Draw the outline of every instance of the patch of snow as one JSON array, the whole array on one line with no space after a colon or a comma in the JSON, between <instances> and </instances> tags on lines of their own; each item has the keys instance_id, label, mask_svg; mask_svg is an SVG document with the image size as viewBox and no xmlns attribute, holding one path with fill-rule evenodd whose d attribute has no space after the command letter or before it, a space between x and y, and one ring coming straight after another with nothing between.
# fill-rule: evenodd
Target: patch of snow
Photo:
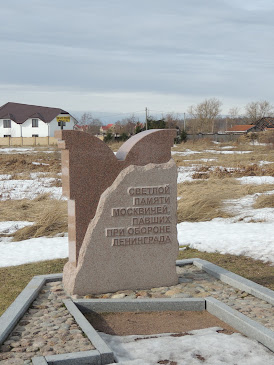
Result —
<instances>
[{"instance_id":1,"label":"patch of snow","mask_svg":"<svg viewBox=\"0 0 274 365\"><path fill-rule=\"evenodd\" d=\"M201 158L199 159L191 159L193 160L184 159L184 162L193 162L191 163L195 162L199 164L200 166L200 162L206 162L215 161L218 159L216 158Z\"/></svg>"},{"instance_id":2,"label":"patch of snow","mask_svg":"<svg viewBox=\"0 0 274 365\"><path fill-rule=\"evenodd\" d=\"M273 227L273 222L269 223L256 223L232 222L227 219L217 218L207 222L183 222L177 225L179 245L188 245L193 248L206 252L218 252L222 254L227 254L242 255L266 262L270 262L274 264L274 250Z\"/></svg>"},{"instance_id":3,"label":"patch of snow","mask_svg":"<svg viewBox=\"0 0 274 365\"><path fill-rule=\"evenodd\" d=\"M46 177L51 173L47 172L34 172L30 173L30 178L34 180L36 179L40 179L42 177ZM54 174L60 177L60 182L61 180L61 173L56 173Z\"/></svg>"},{"instance_id":4,"label":"patch of snow","mask_svg":"<svg viewBox=\"0 0 274 365\"><path fill-rule=\"evenodd\" d=\"M232 149L236 147L233 146L223 146L219 148L223 149Z\"/></svg>"},{"instance_id":5,"label":"patch of snow","mask_svg":"<svg viewBox=\"0 0 274 365\"><path fill-rule=\"evenodd\" d=\"M171 155L176 155L185 156L194 154L198 154L202 152L196 151L195 151L188 149L184 150L186 151L181 151L175 152L177 151L171 151Z\"/></svg>"},{"instance_id":6,"label":"patch of snow","mask_svg":"<svg viewBox=\"0 0 274 365\"><path fill-rule=\"evenodd\" d=\"M39 165L48 166L50 165L46 163L32 162L33 165Z\"/></svg>"},{"instance_id":7,"label":"patch of snow","mask_svg":"<svg viewBox=\"0 0 274 365\"><path fill-rule=\"evenodd\" d=\"M255 140L252 142L250 142L250 145L262 146L266 146L269 144L265 143L259 143L259 142Z\"/></svg>"},{"instance_id":8,"label":"patch of snow","mask_svg":"<svg viewBox=\"0 0 274 365\"><path fill-rule=\"evenodd\" d=\"M274 162L266 161L259 161L258 165L259 163L259 166L262 166L268 164L274 164Z\"/></svg>"},{"instance_id":9,"label":"patch of snow","mask_svg":"<svg viewBox=\"0 0 274 365\"><path fill-rule=\"evenodd\" d=\"M15 154L20 153L18 154L23 154L27 152L34 152L34 148L30 147L29 148L23 147L17 147L19 148L11 147L7 148L3 147L1 148L0 149L0 154Z\"/></svg>"},{"instance_id":10,"label":"patch of snow","mask_svg":"<svg viewBox=\"0 0 274 365\"><path fill-rule=\"evenodd\" d=\"M225 151L221 150L223 151L217 150L205 150L202 152L206 153L221 154L244 154L251 153L254 151Z\"/></svg>"},{"instance_id":11,"label":"patch of snow","mask_svg":"<svg viewBox=\"0 0 274 365\"><path fill-rule=\"evenodd\" d=\"M62 188L60 187L51 186L54 181L55 183L55 178L41 178L37 180L10 180L0 181L0 192L1 190L0 200L6 200L13 199L17 200L22 199L32 199L36 198L39 194L49 193L52 198L57 199L62 199Z\"/></svg>"},{"instance_id":12,"label":"patch of snow","mask_svg":"<svg viewBox=\"0 0 274 365\"><path fill-rule=\"evenodd\" d=\"M238 199L232 199L223 201L225 206L225 211L231 213L235 216L226 220L233 222L241 221L249 223L250 222L265 222L274 223L274 208L265 208L255 209L251 206L255 203L257 197L264 195L274 195L274 190L263 193L258 193L251 195L247 195L243 197Z\"/></svg>"},{"instance_id":13,"label":"patch of snow","mask_svg":"<svg viewBox=\"0 0 274 365\"><path fill-rule=\"evenodd\" d=\"M16 232L18 230L27 226L29 226L33 224L32 222L26 221L3 221L5 222L0 222L0 234L12 234Z\"/></svg>"},{"instance_id":14,"label":"patch of snow","mask_svg":"<svg viewBox=\"0 0 274 365\"><path fill-rule=\"evenodd\" d=\"M182 167L178 167L177 172L178 170L177 181L178 184L184 182L189 181L193 181L192 175L194 172L197 166L198 165L191 165L193 166Z\"/></svg>"},{"instance_id":15,"label":"patch of snow","mask_svg":"<svg viewBox=\"0 0 274 365\"><path fill-rule=\"evenodd\" d=\"M7 240L0 242L0 267L4 267L20 265L34 262L64 258L68 257L68 237L54 237L52 238L42 237L16 242L7 242Z\"/></svg>"},{"instance_id":16,"label":"patch of snow","mask_svg":"<svg viewBox=\"0 0 274 365\"><path fill-rule=\"evenodd\" d=\"M187 335L180 337L174 337L169 334L143 335L119 336L114 336L106 334L100 332L100 335L113 351L120 365L156 365L166 360L167 364L175 363L178 365L192 364L193 365L220 365L218 364L231 365L237 364L246 365L271 364L273 361L273 353L261 344L238 333L234 333L230 335L216 332L222 328L216 327L211 328L189 331Z\"/></svg>"},{"instance_id":17,"label":"patch of snow","mask_svg":"<svg viewBox=\"0 0 274 365\"><path fill-rule=\"evenodd\" d=\"M3 174L1 175L0 176L0 180L9 180L10 179L12 175L8 174Z\"/></svg>"},{"instance_id":18,"label":"patch of snow","mask_svg":"<svg viewBox=\"0 0 274 365\"><path fill-rule=\"evenodd\" d=\"M237 178L238 182L239 181L243 184L274 184L274 177L272 176L243 176L245 177Z\"/></svg>"},{"instance_id":19,"label":"patch of snow","mask_svg":"<svg viewBox=\"0 0 274 365\"><path fill-rule=\"evenodd\" d=\"M34 147L16 147L18 148L12 147L4 147L0 148L0 154L21 154L38 153L40 152L45 153L49 153L60 152L55 150L53 149L52 151L50 148L46 150L42 150L36 149L35 151Z\"/></svg>"},{"instance_id":20,"label":"patch of snow","mask_svg":"<svg viewBox=\"0 0 274 365\"><path fill-rule=\"evenodd\" d=\"M205 162L215 161L218 159L214 158L207 158L209 159L205 158L202 158L196 161L200 161Z\"/></svg>"}]
</instances>

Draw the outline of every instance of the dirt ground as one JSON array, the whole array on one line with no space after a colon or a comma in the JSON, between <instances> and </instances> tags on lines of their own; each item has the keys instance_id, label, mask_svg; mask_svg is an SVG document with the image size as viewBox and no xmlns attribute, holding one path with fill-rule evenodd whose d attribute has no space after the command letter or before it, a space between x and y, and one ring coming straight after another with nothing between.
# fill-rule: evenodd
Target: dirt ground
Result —
<instances>
[{"instance_id":1,"label":"dirt ground","mask_svg":"<svg viewBox=\"0 0 274 365\"><path fill-rule=\"evenodd\" d=\"M161 311L159 312L134 312L112 313L97 313L93 312L85 315L88 320L96 330L112 335L118 335L122 336L129 335L147 335L163 333L169 333L184 334L188 331L212 327L219 327L223 328L222 333L231 334L237 331L228 325L206 311Z\"/></svg>"}]
</instances>

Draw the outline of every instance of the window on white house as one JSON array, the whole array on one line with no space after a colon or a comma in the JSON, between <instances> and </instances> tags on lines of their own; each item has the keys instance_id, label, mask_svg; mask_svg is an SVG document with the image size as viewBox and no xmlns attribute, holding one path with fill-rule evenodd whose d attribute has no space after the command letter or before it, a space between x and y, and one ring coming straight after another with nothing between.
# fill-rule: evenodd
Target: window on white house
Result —
<instances>
[{"instance_id":1,"label":"window on white house","mask_svg":"<svg viewBox=\"0 0 274 365\"><path fill-rule=\"evenodd\" d=\"M32 119L32 127L38 127L38 119Z\"/></svg>"},{"instance_id":2,"label":"window on white house","mask_svg":"<svg viewBox=\"0 0 274 365\"><path fill-rule=\"evenodd\" d=\"M11 120L3 120L3 127L6 128L11 128Z\"/></svg>"},{"instance_id":3,"label":"window on white house","mask_svg":"<svg viewBox=\"0 0 274 365\"><path fill-rule=\"evenodd\" d=\"M4 135L4 137L11 137L11 135Z\"/></svg>"},{"instance_id":4,"label":"window on white house","mask_svg":"<svg viewBox=\"0 0 274 365\"><path fill-rule=\"evenodd\" d=\"M37 134L32 134L32 137L39 137L39 135Z\"/></svg>"}]
</instances>

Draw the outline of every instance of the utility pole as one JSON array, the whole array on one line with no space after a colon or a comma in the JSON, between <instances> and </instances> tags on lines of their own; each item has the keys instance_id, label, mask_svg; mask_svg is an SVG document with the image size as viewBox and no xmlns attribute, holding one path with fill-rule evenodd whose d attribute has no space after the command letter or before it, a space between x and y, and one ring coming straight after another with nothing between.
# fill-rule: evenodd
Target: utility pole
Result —
<instances>
[{"instance_id":1,"label":"utility pole","mask_svg":"<svg viewBox=\"0 0 274 365\"><path fill-rule=\"evenodd\" d=\"M185 116L185 112L184 114L184 132L186 129L185 121L186 123Z\"/></svg>"},{"instance_id":2,"label":"utility pole","mask_svg":"<svg viewBox=\"0 0 274 365\"><path fill-rule=\"evenodd\" d=\"M148 130L148 119L147 121L148 114L148 110L146 106L145 111L145 118L146 126L146 130Z\"/></svg>"}]
</instances>

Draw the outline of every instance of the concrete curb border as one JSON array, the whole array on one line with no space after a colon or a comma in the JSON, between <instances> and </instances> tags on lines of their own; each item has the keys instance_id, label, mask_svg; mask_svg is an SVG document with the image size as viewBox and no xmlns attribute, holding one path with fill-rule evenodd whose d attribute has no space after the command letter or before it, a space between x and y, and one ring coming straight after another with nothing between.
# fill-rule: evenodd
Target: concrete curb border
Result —
<instances>
[{"instance_id":1,"label":"concrete curb border","mask_svg":"<svg viewBox=\"0 0 274 365\"><path fill-rule=\"evenodd\" d=\"M220 267L205 260L194 258L195 259L181 260L176 260L176 266L183 266L193 264L199 268L205 271L211 275L232 286L238 289L245 291L250 294L271 304L274 305L274 291L271 290L251 281Z\"/></svg>"},{"instance_id":2,"label":"concrete curb border","mask_svg":"<svg viewBox=\"0 0 274 365\"><path fill-rule=\"evenodd\" d=\"M102 364L109 364L114 362L113 352L111 350L99 335L97 332L90 324L81 312L77 307L72 301L68 299L63 301L66 307L77 323L82 330L96 349L100 354Z\"/></svg>"},{"instance_id":3,"label":"concrete curb border","mask_svg":"<svg viewBox=\"0 0 274 365\"><path fill-rule=\"evenodd\" d=\"M102 365L100 353L96 350L93 350L89 351L79 352L63 354L47 356L35 357L32 358L32 364L35 365L79 365L88 365L86 364L93 365Z\"/></svg>"},{"instance_id":4,"label":"concrete curb border","mask_svg":"<svg viewBox=\"0 0 274 365\"><path fill-rule=\"evenodd\" d=\"M108 312L143 311L178 311L182 310L187 311L202 311L206 309L206 303L204 298L163 298L159 299L155 298L147 299L125 299L83 299L73 300L74 303L82 313L86 313L90 311L93 311L97 313Z\"/></svg>"},{"instance_id":5,"label":"concrete curb border","mask_svg":"<svg viewBox=\"0 0 274 365\"><path fill-rule=\"evenodd\" d=\"M210 313L231 326L248 337L252 338L256 340L264 345L274 352L274 332L253 320L239 312L233 309L227 305L211 297L206 297L206 310Z\"/></svg>"},{"instance_id":6,"label":"concrete curb border","mask_svg":"<svg viewBox=\"0 0 274 365\"><path fill-rule=\"evenodd\" d=\"M50 274L48 275L34 276L21 293L17 297L0 318L0 330L1 328L0 337L0 345L4 342L9 335L22 317L28 309L31 304L36 298L38 296L39 292L46 282L55 281L60 281L62 278L62 274Z\"/></svg>"}]
</instances>

